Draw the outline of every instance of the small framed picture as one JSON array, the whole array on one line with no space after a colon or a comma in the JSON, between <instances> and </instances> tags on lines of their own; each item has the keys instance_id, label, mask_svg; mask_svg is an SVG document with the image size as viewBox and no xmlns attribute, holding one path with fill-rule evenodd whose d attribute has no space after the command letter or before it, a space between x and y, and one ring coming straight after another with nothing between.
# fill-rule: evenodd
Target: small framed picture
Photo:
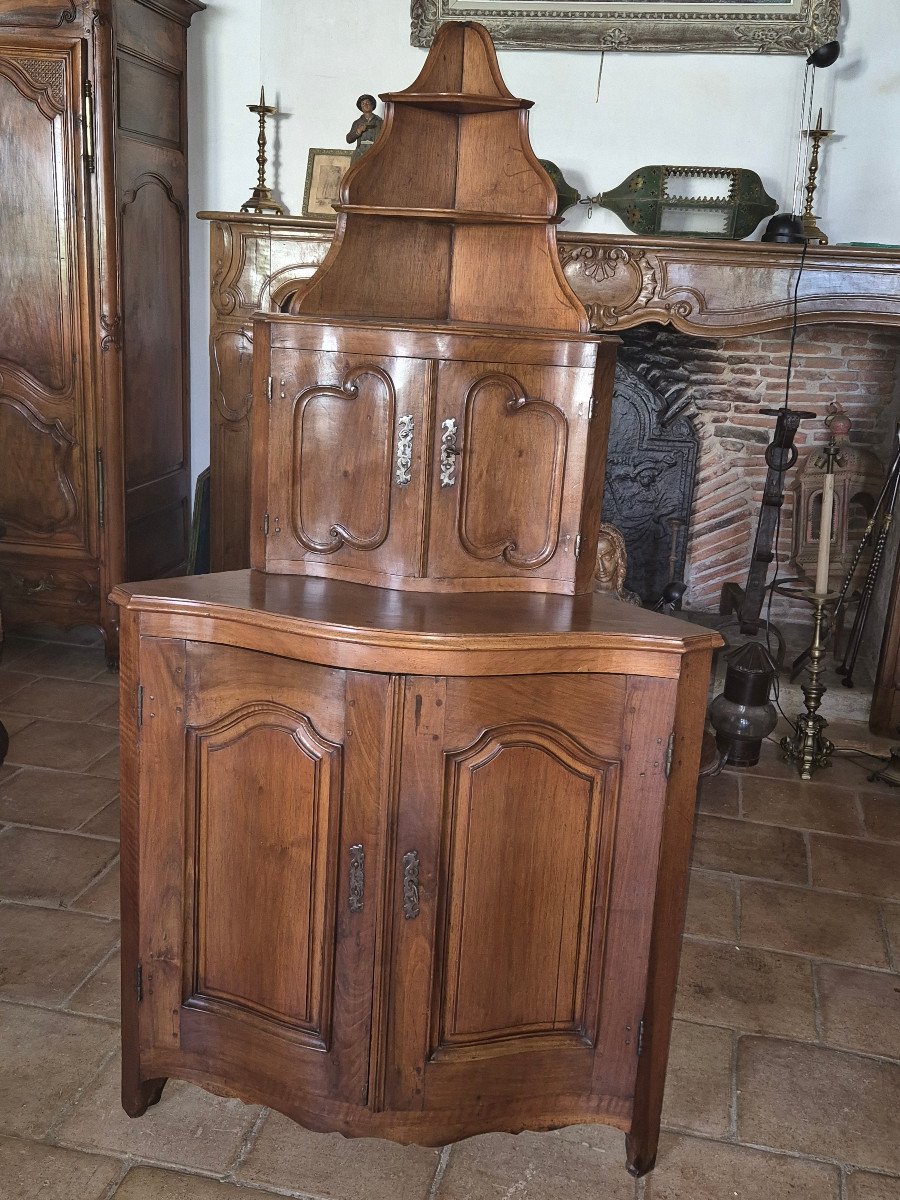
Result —
<instances>
[{"instance_id":1,"label":"small framed picture","mask_svg":"<svg viewBox=\"0 0 900 1200\"><path fill-rule=\"evenodd\" d=\"M350 164L352 150L316 148L312 148L309 152L303 203L303 216L336 217L332 205L340 201L340 185L343 176Z\"/></svg>"}]
</instances>

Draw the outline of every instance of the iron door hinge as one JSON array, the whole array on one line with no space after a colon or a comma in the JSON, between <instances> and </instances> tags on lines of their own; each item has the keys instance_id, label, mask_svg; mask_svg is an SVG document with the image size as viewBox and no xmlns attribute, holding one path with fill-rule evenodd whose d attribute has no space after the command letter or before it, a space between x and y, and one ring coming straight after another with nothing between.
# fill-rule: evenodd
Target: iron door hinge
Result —
<instances>
[{"instance_id":1,"label":"iron door hinge","mask_svg":"<svg viewBox=\"0 0 900 1200\"><path fill-rule=\"evenodd\" d=\"M142 965L139 961L135 969L135 990L136 998L138 1003L142 1002L143 998L143 988Z\"/></svg>"},{"instance_id":2,"label":"iron door hinge","mask_svg":"<svg viewBox=\"0 0 900 1200\"><path fill-rule=\"evenodd\" d=\"M593 418L595 401L593 394L589 402L588 411L588 419L589 421Z\"/></svg>"},{"instance_id":3,"label":"iron door hinge","mask_svg":"<svg viewBox=\"0 0 900 1200\"><path fill-rule=\"evenodd\" d=\"M642 1018L639 1023L638 1030L636 1054L639 1058L641 1056L643 1048L644 1026L644 1019Z\"/></svg>"},{"instance_id":4,"label":"iron door hinge","mask_svg":"<svg viewBox=\"0 0 900 1200\"><path fill-rule=\"evenodd\" d=\"M269 527L270 521L268 512L264 515L263 528L264 534L267 538L269 534Z\"/></svg>"},{"instance_id":5,"label":"iron door hinge","mask_svg":"<svg viewBox=\"0 0 900 1200\"><path fill-rule=\"evenodd\" d=\"M665 765L665 776L668 780L671 774L674 751L675 739L674 729L669 736L666 750Z\"/></svg>"},{"instance_id":6,"label":"iron door hinge","mask_svg":"<svg viewBox=\"0 0 900 1200\"><path fill-rule=\"evenodd\" d=\"M143 723L143 707L144 691L143 686L139 684L137 687L137 721L138 727L141 727Z\"/></svg>"},{"instance_id":7,"label":"iron door hinge","mask_svg":"<svg viewBox=\"0 0 900 1200\"><path fill-rule=\"evenodd\" d=\"M83 150L85 165L90 173L94 173L95 167L94 118L93 92L90 80L85 80L83 94L83 113L82 117L83 129Z\"/></svg>"},{"instance_id":8,"label":"iron door hinge","mask_svg":"<svg viewBox=\"0 0 900 1200\"><path fill-rule=\"evenodd\" d=\"M105 526L105 472L103 454L102 448L98 447L96 451L96 470L98 502L98 524L101 529Z\"/></svg>"},{"instance_id":9,"label":"iron door hinge","mask_svg":"<svg viewBox=\"0 0 900 1200\"><path fill-rule=\"evenodd\" d=\"M266 393L268 402L271 403L273 398L273 378L271 375L267 377Z\"/></svg>"},{"instance_id":10,"label":"iron door hinge","mask_svg":"<svg viewBox=\"0 0 900 1200\"><path fill-rule=\"evenodd\" d=\"M580 554L581 542L581 536L582 535L578 534L575 539L574 550L574 555L577 560Z\"/></svg>"}]
</instances>

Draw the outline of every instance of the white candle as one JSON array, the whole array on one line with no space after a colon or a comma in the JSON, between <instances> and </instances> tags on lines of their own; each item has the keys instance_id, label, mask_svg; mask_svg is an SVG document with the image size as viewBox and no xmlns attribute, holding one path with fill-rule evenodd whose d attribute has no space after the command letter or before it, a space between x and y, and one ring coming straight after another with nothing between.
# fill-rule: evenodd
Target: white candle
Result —
<instances>
[{"instance_id":1,"label":"white candle","mask_svg":"<svg viewBox=\"0 0 900 1200\"><path fill-rule=\"evenodd\" d=\"M816 595L825 595L828 591L831 534L834 493L834 476L832 468L825 474L823 484L815 590Z\"/></svg>"}]
</instances>

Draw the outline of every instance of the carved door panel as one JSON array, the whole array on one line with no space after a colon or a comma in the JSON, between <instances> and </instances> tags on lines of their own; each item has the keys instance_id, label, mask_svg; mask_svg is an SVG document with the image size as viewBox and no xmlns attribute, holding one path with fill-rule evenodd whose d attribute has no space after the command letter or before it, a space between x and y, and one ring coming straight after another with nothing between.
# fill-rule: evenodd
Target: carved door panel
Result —
<instances>
[{"instance_id":1,"label":"carved door panel","mask_svg":"<svg viewBox=\"0 0 900 1200\"><path fill-rule=\"evenodd\" d=\"M580 490L576 486L584 462L593 377L591 370L449 361L439 364L428 571L434 576L573 578L580 517Z\"/></svg>"},{"instance_id":2,"label":"carved door panel","mask_svg":"<svg viewBox=\"0 0 900 1200\"><path fill-rule=\"evenodd\" d=\"M167 1062L192 1065L207 1077L220 1073L264 1101L298 1104L308 1095L365 1103L367 1096L376 899L381 879L378 800L388 770L383 755L389 683L384 677L347 673L225 646L144 640L141 656L143 699L140 794L140 929L138 943L145 1000L140 1009L141 1042L153 1070L165 1075Z\"/></svg>"},{"instance_id":3,"label":"carved door panel","mask_svg":"<svg viewBox=\"0 0 900 1200\"><path fill-rule=\"evenodd\" d=\"M386 1102L394 1108L448 1110L478 1094L480 1103L521 1101L533 1119L542 1102L564 1104L564 1096L589 1104L598 1053L601 989L616 812L625 688L622 677L545 677L408 681L403 738L404 763L394 870L394 989L391 997Z\"/></svg>"},{"instance_id":4,"label":"carved door panel","mask_svg":"<svg viewBox=\"0 0 900 1200\"><path fill-rule=\"evenodd\" d=\"M14 555L53 546L84 550L92 543L86 494L93 475L91 414L84 411L86 329L91 305L85 277L86 248L81 213L86 203L78 129L83 75L80 47L41 47L40 41L17 47L0 39L0 241L6 261L0 273L0 524L6 529L0 544L9 572L15 574Z\"/></svg>"},{"instance_id":5,"label":"carved door panel","mask_svg":"<svg viewBox=\"0 0 900 1200\"><path fill-rule=\"evenodd\" d=\"M316 562L345 568L348 578L375 573L385 576L421 574L424 491L424 411L430 365L421 360L332 353L273 351L272 358L273 398L270 407L268 435L268 502L267 569L275 570L302 559L312 574Z\"/></svg>"}]
</instances>

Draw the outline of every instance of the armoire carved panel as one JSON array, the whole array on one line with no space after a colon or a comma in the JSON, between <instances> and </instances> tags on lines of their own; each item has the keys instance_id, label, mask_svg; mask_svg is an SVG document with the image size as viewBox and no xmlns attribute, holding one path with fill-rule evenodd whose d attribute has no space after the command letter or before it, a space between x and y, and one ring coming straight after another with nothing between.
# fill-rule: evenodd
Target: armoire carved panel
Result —
<instances>
[{"instance_id":1,"label":"armoire carved panel","mask_svg":"<svg viewBox=\"0 0 900 1200\"><path fill-rule=\"evenodd\" d=\"M5 148L0 183L0 237L4 258L0 287L0 604L6 629L41 623L101 625L111 662L117 655L117 614L106 598L112 586L123 580L181 571L186 567L189 517L184 111L187 25L202 5L193 0L89 0L78 6L53 0L10 0L0 7L0 144Z\"/></svg>"}]
</instances>

